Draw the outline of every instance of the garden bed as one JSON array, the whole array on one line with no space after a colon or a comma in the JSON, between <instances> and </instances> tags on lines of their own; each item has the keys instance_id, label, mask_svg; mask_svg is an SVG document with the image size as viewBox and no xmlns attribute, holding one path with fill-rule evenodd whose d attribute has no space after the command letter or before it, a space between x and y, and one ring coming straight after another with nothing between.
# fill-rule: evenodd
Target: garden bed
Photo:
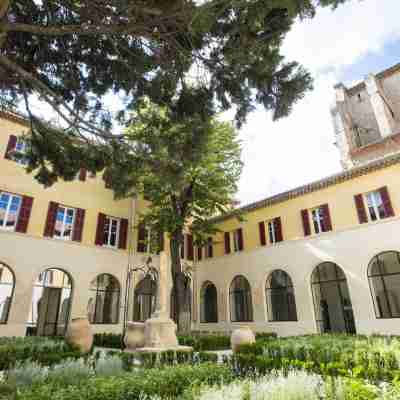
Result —
<instances>
[{"instance_id":1,"label":"garden bed","mask_svg":"<svg viewBox=\"0 0 400 400\"><path fill-rule=\"evenodd\" d=\"M116 351L95 351L83 357L66 346L63 341L40 338L10 339L0 339L0 349L5 353L20 358L7 363L7 370L0 386L0 398L24 400L153 400L178 398L184 400L243 400L400 400L400 339L395 337L330 335L280 338L262 337L253 345L242 346L239 352L232 357L226 357L224 366L216 363L216 354L204 352L163 352L159 354L139 354Z\"/></svg>"}]
</instances>

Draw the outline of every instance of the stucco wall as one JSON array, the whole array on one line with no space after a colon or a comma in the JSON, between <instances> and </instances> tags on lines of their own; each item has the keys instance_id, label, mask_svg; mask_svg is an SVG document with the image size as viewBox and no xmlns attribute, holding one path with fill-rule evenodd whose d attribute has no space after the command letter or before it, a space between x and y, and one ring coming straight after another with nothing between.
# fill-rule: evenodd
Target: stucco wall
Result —
<instances>
[{"instance_id":1,"label":"stucco wall","mask_svg":"<svg viewBox=\"0 0 400 400\"><path fill-rule=\"evenodd\" d=\"M0 191L6 191L17 194L30 196L34 198L33 206L27 233L32 236L43 237L44 228L50 201L57 202L66 206L85 209L85 220L81 244L94 247L98 216L99 212L118 218L129 218L132 204L132 199L115 200L112 190L106 188L100 172L95 179L88 174L84 182L77 179L71 182L60 180L50 188L45 188L34 179L34 174L27 174L24 167L13 161L4 158L10 135L20 136L25 133L27 129L25 125L0 116ZM135 199L134 214L144 213L150 203L141 199ZM135 247L137 242L137 218L132 225L132 238L129 233L128 244L131 238ZM124 253L127 251L119 250Z\"/></svg>"},{"instance_id":2,"label":"stucco wall","mask_svg":"<svg viewBox=\"0 0 400 400\"><path fill-rule=\"evenodd\" d=\"M354 199L354 195L371 191L387 185L395 214L400 216L400 187L397 183L400 172L400 165L396 164L390 167L373 172L308 194L247 213L243 215L244 221L240 222L237 218L230 218L217 225L222 232L229 231L242 227L244 240L244 251L250 251L260 247L259 228L257 223L277 217L281 217L283 236L284 241L300 239L304 237L301 215L301 210L307 209L328 203L332 222L333 231L342 231L359 225ZM228 263L229 256L224 255L224 243L223 232L215 235L214 256L221 257Z\"/></svg>"},{"instance_id":3,"label":"stucco wall","mask_svg":"<svg viewBox=\"0 0 400 400\"><path fill-rule=\"evenodd\" d=\"M49 239L41 239L28 235L0 231L0 261L9 267L15 275L15 288L7 325L0 325L0 336L14 336L25 335L27 321L31 305L33 286L39 274L48 268L56 268L67 272L72 280L72 302L70 314L70 318L87 315L87 309L90 283L100 274L105 273L111 274L119 281L121 289L120 296L120 303L119 324L92 325L93 332L121 332L123 313L126 277L128 261L127 254L116 250L86 246L72 242L65 242ZM138 255L132 258L131 266L143 265L146 257L142 255ZM158 257L153 256L153 264L158 267ZM133 284L137 283L138 279Z\"/></svg>"},{"instance_id":4,"label":"stucco wall","mask_svg":"<svg viewBox=\"0 0 400 400\"><path fill-rule=\"evenodd\" d=\"M229 307L229 287L235 275L244 275L251 285L254 311L254 322L244 323L259 331L271 331L283 336L317 332L310 280L314 268L322 262L331 261L340 266L346 275L352 302L357 332L361 334L379 333L384 334L400 334L399 319L376 319L367 276L367 271L370 260L381 251L400 250L400 218L395 218L387 221L355 227L346 230L323 234L317 237L283 242L274 246L255 249L241 253L204 261L196 266L197 294L206 280L215 284L218 292L219 324L207 324L196 321L195 329L213 331L217 330L229 331L242 324L230 322ZM298 322L268 322L265 288L267 278L274 269L281 269L287 272L293 280L298 316ZM197 315L199 315L200 300L198 296Z\"/></svg>"}]
</instances>

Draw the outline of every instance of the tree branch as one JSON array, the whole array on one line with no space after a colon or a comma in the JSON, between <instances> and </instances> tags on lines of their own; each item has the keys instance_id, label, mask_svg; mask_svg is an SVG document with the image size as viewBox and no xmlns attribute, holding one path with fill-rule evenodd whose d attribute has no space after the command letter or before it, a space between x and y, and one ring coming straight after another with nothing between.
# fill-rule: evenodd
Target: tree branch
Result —
<instances>
[{"instance_id":1,"label":"tree branch","mask_svg":"<svg viewBox=\"0 0 400 400\"><path fill-rule=\"evenodd\" d=\"M40 35L57 36L76 34L81 36L85 36L107 34L120 34L139 35L144 36L151 35L151 31L149 31L149 26L143 25L110 25L106 24L100 25L83 24L75 25L46 26L42 26L19 23L5 23L3 26L5 31L10 32L22 32Z\"/></svg>"},{"instance_id":2,"label":"tree branch","mask_svg":"<svg viewBox=\"0 0 400 400\"><path fill-rule=\"evenodd\" d=\"M92 134L107 140L114 139L120 139L126 135L114 135L100 129L84 120L79 114L79 113L75 111L58 95L36 77L19 66L5 56L0 56L0 63L7 69L17 74L25 81L30 83L52 107L62 119L72 127L78 129L83 129ZM71 115L72 119L61 110L62 106Z\"/></svg>"}]
</instances>

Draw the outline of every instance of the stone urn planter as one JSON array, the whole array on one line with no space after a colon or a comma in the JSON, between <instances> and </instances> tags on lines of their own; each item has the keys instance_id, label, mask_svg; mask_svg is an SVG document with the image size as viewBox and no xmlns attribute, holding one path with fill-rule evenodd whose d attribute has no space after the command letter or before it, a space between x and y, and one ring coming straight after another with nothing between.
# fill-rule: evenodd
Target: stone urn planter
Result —
<instances>
[{"instance_id":1,"label":"stone urn planter","mask_svg":"<svg viewBox=\"0 0 400 400\"><path fill-rule=\"evenodd\" d=\"M93 335L89 321L87 317L81 317L72 319L68 326L67 331L65 335L65 339L67 343L78 349L83 353L87 353L91 350L93 343Z\"/></svg>"},{"instance_id":2,"label":"stone urn planter","mask_svg":"<svg viewBox=\"0 0 400 400\"><path fill-rule=\"evenodd\" d=\"M134 350L141 347L144 347L145 343L145 324L141 322L128 322L126 328L124 339L124 343L126 347L126 350Z\"/></svg>"},{"instance_id":3,"label":"stone urn planter","mask_svg":"<svg viewBox=\"0 0 400 400\"><path fill-rule=\"evenodd\" d=\"M255 343L255 336L253 332L248 326L244 326L237 329L232 332L231 337L231 347L233 352L235 353L238 349L239 346L245 344L250 344Z\"/></svg>"}]
</instances>

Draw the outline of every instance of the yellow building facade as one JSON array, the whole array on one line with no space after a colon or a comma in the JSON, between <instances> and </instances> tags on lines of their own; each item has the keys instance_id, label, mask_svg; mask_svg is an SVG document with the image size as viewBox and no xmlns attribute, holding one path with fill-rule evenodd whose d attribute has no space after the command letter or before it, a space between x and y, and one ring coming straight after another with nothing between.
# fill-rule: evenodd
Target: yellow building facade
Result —
<instances>
[{"instance_id":1,"label":"yellow building facade","mask_svg":"<svg viewBox=\"0 0 400 400\"><path fill-rule=\"evenodd\" d=\"M333 116L336 120L343 115L340 101L363 92L361 109L370 111L367 119L372 126L385 127L384 136L379 130L356 151L354 145L345 147L350 135L357 135L358 142L363 131L358 129L339 131L341 156L346 169L341 173L246 206L214 219L219 231L203 249L193 248L193 237L186 235L182 256L192 273L192 328L201 331L229 331L244 324L258 331L273 331L280 335L291 335L322 332L377 333L400 334L400 187L397 182L400 174L400 154L387 147L392 137L397 138L396 124L385 124L384 115L376 114L378 97L385 87L367 91L359 84L356 89L340 87L342 95ZM121 332L126 321L147 319L151 315L155 302L155 283L140 272L130 271L145 265L150 255L146 243L147 231L137 228L139 216L149 205L139 198L116 201L101 176L91 176L82 170L72 182L60 181L47 190L24 170L23 159L13 157L13 150L23 151L23 142L19 138L29 127L23 117L10 113L0 113L0 336L62 334L71 318L89 316L94 332ZM379 75L375 80L370 77L366 85L377 84L383 76L396 84L397 67ZM400 105L400 91L391 91L391 103ZM357 99L346 112L357 114ZM156 268L160 258L153 254L150 261ZM376 150L381 142L385 145L380 151ZM365 155L360 159L358 150Z\"/></svg>"},{"instance_id":2,"label":"yellow building facade","mask_svg":"<svg viewBox=\"0 0 400 400\"><path fill-rule=\"evenodd\" d=\"M50 188L45 188L36 181L33 176L26 173L23 161L13 158L12 153L21 143L20 138L28 129L28 123L20 116L10 113L1 113L0 118L0 314L0 335L14 335L37 334L52 335L62 333L66 324L72 317L89 314L95 331L119 332L124 319L133 316L124 316L125 306L124 300L128 266L143 266L149 255L146 248L139 240L144 233L137 229L139 213L144 213L146 202L137 198L115 201L112 190L108 189L101 176L93 177L83 171L71 182L60 181ZM141 274L136 274L130 278L133 286ZM151 262L156 266L159 258L154 254Z\"/></svg>"}]
</instances>

